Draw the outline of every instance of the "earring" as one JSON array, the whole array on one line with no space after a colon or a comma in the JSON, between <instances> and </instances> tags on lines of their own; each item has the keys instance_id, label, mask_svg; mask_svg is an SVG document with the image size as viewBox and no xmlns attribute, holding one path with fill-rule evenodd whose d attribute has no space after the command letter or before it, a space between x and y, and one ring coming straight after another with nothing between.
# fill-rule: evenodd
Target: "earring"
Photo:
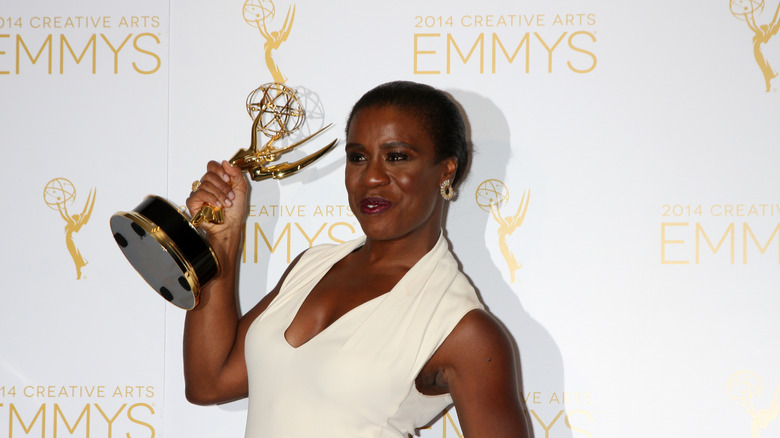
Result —
<instances>
[{"instance_id":1,"label":"earring","mask_svg":"<svg viewBox=\"0 0 780 438\"><path fill-rule=\"evenodd\" d=\"M447 179L441 183L440 187L440 191L442 198L448 201L452 199L455 194L455 189L453 188L449 179Z\"/></svg>"}]
</instances>

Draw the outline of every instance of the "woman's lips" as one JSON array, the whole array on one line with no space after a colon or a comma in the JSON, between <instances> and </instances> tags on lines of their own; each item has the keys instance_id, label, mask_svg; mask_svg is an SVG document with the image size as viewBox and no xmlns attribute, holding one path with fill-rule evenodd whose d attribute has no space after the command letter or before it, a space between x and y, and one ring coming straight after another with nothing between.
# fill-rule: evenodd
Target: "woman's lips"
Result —
<instances>
[{"instance_id":1,"label":"woman's lips","mask_svg":"<svg viewBox=\"0 0 780 438\"><path fill-rule=\"evenodd\" d=\"M383 198L377 197L370 197L360 200L360 211L364 214L378 214L388 209L392 206L391 202Z\"/></svg>"}]
</instances>

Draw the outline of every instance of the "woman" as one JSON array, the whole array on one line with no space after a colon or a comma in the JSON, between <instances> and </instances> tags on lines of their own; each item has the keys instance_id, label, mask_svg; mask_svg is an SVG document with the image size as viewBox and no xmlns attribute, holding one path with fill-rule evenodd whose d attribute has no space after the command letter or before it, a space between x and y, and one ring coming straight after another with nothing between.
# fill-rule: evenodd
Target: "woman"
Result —
<instances>
[{"instance_id":1,"label":"woman","mask_svg":"<svg viewBox=\"0 0 780 438\"><path fill-rule=\"evenodd\" d=\"M250 395L246 437L405 437L430 421L453 401L466 437L530 437L518 386L511 341L494 318L483 309L441 235L443 209L466 168L468 158L464 124L457 107L445 94L428 86L407 82L392 82L369 91L355 104L347 123L345 182L350 206L366 237L340 245L322 245L307 250L292 262L276 287L243 317L238 314L235 295L242 226L246 213L247 183L240 170L225 163L210 162L199 187L186 202L193 215L205 204L225 207L225 223L204 227L224 270L202 292L200 305L187 313L184 337L185 376L188 401L199 404L217 403Z\"/></svg>"}]
</instances>

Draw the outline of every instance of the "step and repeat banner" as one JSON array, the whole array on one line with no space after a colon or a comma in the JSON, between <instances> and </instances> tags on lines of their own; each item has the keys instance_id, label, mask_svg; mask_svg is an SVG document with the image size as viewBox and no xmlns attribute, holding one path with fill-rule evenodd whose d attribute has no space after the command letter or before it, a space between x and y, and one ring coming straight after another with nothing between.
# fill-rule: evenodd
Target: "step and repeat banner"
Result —
<instances>
[{"instance_id":1,"label":"step and repeat banner","mask_svg":"<svg viewBox=\"0 0 780 438\"><path fill-rule=\"evenodd\" d=\"M158 194L181 206L210 159L226 159L250 144L252 119L247 110L248 96L263 83L280 82L294 89L307 115L288 143L332 124L325 132L289 155L299 159L339 137L336 149L298 175L283 180L253 183L240 280L240 304L245 312L268 291L295 255L314 244L347 241L362 234L343 190L343 130L352 102L376 84L401 79L427 83L450 93L466 113L474 154L469 173L447 211L446 233L457 256L485 303L513 336L521 363L522 391L537 438L691 436L780 437L780 324L780 78L779 0L720 0L711 2L505 1L322 2L302 0L158 1L36 0L0 4L0 129L4 170L0 175L7 205L1 217L5 285L0 313L0 437L243 437L246 400L206 408L190 405L184 398L181 350L184 311L165 302L134 271L114 242L108 220L115 212L133 210L147 194ZM463 436L453 409L418 434L423 437Z\"/></svg>"}]
</instances>

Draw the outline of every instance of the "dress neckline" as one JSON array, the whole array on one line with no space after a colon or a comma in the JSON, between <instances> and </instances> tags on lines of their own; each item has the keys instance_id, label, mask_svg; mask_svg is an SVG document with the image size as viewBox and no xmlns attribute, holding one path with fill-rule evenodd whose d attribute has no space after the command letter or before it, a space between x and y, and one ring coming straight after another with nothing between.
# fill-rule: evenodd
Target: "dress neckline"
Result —
<instances>
[{"instance_id":1,"label":"dress neckline","mask_svg":"<svg viewBox=\"0 0 780 438\"><path fill-rule=\"evenodd\" d=\"M307 289L305 296L300 300L292 313L292 318L287 321L281 335L285 344L294 350L297 350L315 341L334 326L336 326L343 320L369 307L374 307L397 290L403 284L410 278L410 276L423 261L434 253L441 244L447 245L441 232L437 243L406 272L391 289L358 305L344 313L313 336L304 342L296 346L292 345L287 337L287 333L301 309L306 300L317 285L332 268L332 267L365 244L365 236L354 240L351 245L347 243L341 256L336 259L314 279L311 282L311 287Z\"/></svg>"}]
</instances>

